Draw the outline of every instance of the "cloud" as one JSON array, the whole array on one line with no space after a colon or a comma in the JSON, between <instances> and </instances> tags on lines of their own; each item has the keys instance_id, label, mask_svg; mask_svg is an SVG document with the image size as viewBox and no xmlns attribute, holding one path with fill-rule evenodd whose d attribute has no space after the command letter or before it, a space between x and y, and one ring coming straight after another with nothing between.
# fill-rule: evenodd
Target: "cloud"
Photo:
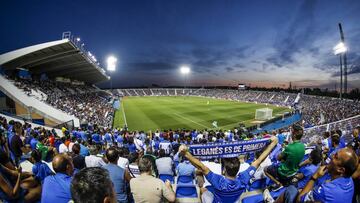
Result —
<instances>
[{"instance_id":1,"label":"cloud","mask_svg":"<svg viewBox=\"0 0 360 203\"><path fill-rule=\"evenodd\" d=\"M350 76L348 75L359 74L360 72L360 65L356 65L358 66L353 66L349 68L348 69L347 75ZM334 77L340 76L340 71L338 71L334 73L331 75Z\"/></svg>"},{"instance_id":2,"label":"cloud","mask_svg":"<svg viewBox=\"0 0 360 203\"><path fill-rule=\"evenodd\" d=\"M347 73L348 75L359 74L360 72L360 56L359 56L353 60L352 64L348 64L347 67L348 67L348 71ZM336 71L336 72L332 74L333 77L340 76L340 71ZM349 57L347 57L348 61L349 63ZM339 69L339 66L338 67Z\"/></svg>"},{"instance_id":3,"label":"cloud","mask_svg":"<svg viewBox=\"0 0 360 203\"><path fill-rule=\"evenodd\" d=\"M231 72L234 71L234 68L230 67L227 67L225 68L227 72Z\"/></svg>"},{"instance_id":4,"label":"cloud","mask_svg":"<svg viewBox=\"0 0 360 203\"><path fill-rule=\"evenodd\" d=\"M305 0L300 6L293 20L290 24L285 30L281 29L279 32L278 40L274 43L275 54L267 58L267 62L274 64L276 66L280 67L288 63L293 63L294 61L293 55L298 52L305 47L309 47L314 40L316 36L314 18L314 12L317 1L313 0ZM315 53L320 50L315 49L309 50Z\"/></svg>"}]
</instances>

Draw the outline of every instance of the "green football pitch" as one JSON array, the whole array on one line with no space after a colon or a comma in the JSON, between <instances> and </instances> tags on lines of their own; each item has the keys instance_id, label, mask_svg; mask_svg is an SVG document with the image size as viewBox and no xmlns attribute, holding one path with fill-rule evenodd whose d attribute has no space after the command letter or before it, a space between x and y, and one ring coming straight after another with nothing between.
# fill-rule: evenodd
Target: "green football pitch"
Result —
<instances>
[{"instance_id":1,"label":"green football pitch","mask_svg":"<svg viewBox=\"0 0 360 203\"><path fill-rule=\"evenodd\" d=\"M156 97L126 97L122 99L120 109L115 112L114 127L123 127L126 123L130 131L131 130L142 130L146 131L160 129L176 129L180 128L193 129L214 129L213 122L217 122L218 128L223 129L231 129L238 126L241 121L247 126L254 125L252 122L255 120L255 115L256 109L267 107L273 109L273 116L279 116L282 112L290 111L287 108L261 104L249 103L223 100L199 97L185 96L160 96Z\"/></svg>"}]
</instances>

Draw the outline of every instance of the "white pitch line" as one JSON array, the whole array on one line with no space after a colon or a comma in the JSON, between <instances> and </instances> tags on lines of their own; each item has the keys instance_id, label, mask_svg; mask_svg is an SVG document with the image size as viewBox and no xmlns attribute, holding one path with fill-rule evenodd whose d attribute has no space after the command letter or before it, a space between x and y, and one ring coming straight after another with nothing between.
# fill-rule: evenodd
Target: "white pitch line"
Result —
<instances>
[{"instance_id":1,"label":"white pitch line","mask_svg":"<svg viewBox=\"0 0 360 203\"><path fill-rule=\"evenodd\" d=\"M225 127L232 126L232 125L239 124L241 122L245 122L250 121L255 119L248 119L250 120L239 121L235 123L231 123L223 126L218 126L218 128L220 128L224 129ZM215 128L210 128L213 129L217 129Z\"/></svg>"},{"instance_id":2,"label":"white pitch line","mask_svg":"<svg viewBox=\"0 0 360 203\"><path fill-rule=\"evenodd\" d=\"M205 127L207 130L208 127L202 124L192 120L181 115L177 113L173 113L176 115L184 119L194 123L201 126Z\"/></svg>"},{"instance_id":3,"label":"white pitch line","mask_svg":"<svg viewBox=\"0 0 360 203\"><path fill-rule=\"evenodd\" d=\"M125 114L124 107L124 103L122 100L122 107L121 107L124 119L125 124L128 128L127 124L126 115Z\"/></svg>"}]
</instances>

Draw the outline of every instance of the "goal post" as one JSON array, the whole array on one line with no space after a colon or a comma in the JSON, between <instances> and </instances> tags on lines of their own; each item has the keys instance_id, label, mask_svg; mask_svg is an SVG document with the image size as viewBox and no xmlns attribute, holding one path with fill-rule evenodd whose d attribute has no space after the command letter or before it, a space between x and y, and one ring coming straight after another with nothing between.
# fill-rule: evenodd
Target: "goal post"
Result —
<instances>
[{"instance_id":1,"label":"goal post","mask_svg":"<svg viewBox=\"0 0 360 203\"><path fill-rule=\"evenodd\" d=\"M272 115L273 109L267 108L262 108L260 109L256 109L255 118L255 120L268 120L272 118Z\"/></svg>"}]
</instances>

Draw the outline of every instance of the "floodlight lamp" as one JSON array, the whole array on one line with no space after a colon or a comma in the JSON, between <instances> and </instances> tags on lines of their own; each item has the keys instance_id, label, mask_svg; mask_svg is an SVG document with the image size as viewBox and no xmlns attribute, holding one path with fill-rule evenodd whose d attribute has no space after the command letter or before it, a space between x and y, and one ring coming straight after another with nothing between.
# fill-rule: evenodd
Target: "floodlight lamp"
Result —
<instances>
[{"instance_id":1,"label":"floodlight lamp","mask_svg":"<svg viewBox=\"0 0 360 203\"><path fill-rule=\"evenodd\" d=\"M187 66L182 66L180 69L180 70L182 74L186 74L190 73L190 68Z\"/></svg>"},{"instance_id":2,"label":"floodlight lamp","mask_svg":"<svg viewBox=\"0 0 360 203\"><path fill-rule=\"evenodd\" d=\"M91 58L92 56L91 52L89 52L88 50L88 54Z\"/></svg>"},{"instance_id":3,"label":"floodlight lamp","mask_svg":"<svg viewBox=\"0 0 360 203\"><path fill-rule=\"evenodd\" d=\"M347 48L343 42L340 42L340 43L336 45L333 49L335 55L342 54L340 53L345 53L347 50Z\"/></svg>"},{"instance_id":4,"label":"floodlight lamp","mask_svg":"<svg viewBox=\"0 0 360 203\"><path fill-rule=\"evenodd\" d=\"M109 56L107 59L107 70L110 71L115 71L116 67L117 58L113 56Z\"/></svg>"},{"instance_id":5,"label":"floodlight lamp","mask_svg":"<svg viewBox=\"0 0 360 203\"><path fill-rule=\"evenodd\" d=\"M81 40L78 36L76 39L77 42L80 42Z\"/></svg>"}]
</instances>

